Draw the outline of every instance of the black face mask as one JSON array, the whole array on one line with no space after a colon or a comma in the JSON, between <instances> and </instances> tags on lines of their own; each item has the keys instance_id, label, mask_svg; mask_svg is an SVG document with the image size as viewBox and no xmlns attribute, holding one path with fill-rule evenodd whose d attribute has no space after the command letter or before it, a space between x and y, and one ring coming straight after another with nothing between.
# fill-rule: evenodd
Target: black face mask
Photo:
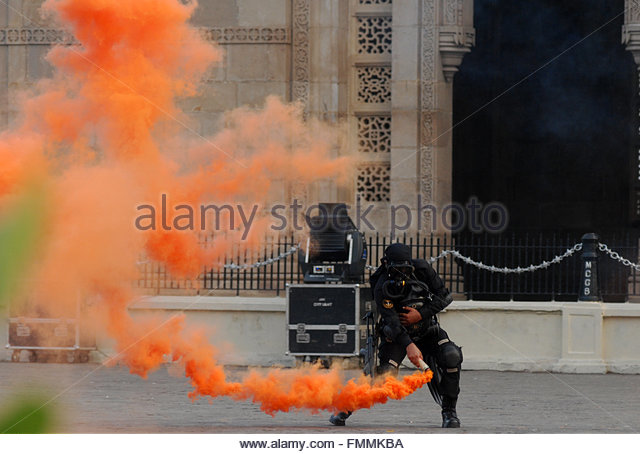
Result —
<instances>
[{"instance_id":1,"label":"black face mask","mask_svg":"<svg viewBox=\"0 0 640 454\"><path fill-rule=\"evenodd\" d=\"M406 297L410 289L410 285L407 285L407 281L400 279L396 280L390 279L385 281L382 287L382 292L385 298L393 300L397 300Z\"/></svg>"},{"instance_id":2,"label":"black face mask","mask_svg":"<svg viewBox=\"0 0 640 454\"><path fill-rule=\"evenodd\" d=\"M393 299L404 298L410 289L409 282L414 271L414 267L409 263L391 263L387 269L389 278L383 286L383 294L388 298Z\"/></svg>"},{"instance_id":3,"label":"black face mask","mask_svg":"<svg viewBox=\"0 0 640 454\"><path fill-rule=\"evenodd\" d=\"M408 263L404 263L396 264L393 263L388 266L388 274L391 279L396 280L409 280L411 277L415 269L412 265Z\"/></svg>"}]
</instances>

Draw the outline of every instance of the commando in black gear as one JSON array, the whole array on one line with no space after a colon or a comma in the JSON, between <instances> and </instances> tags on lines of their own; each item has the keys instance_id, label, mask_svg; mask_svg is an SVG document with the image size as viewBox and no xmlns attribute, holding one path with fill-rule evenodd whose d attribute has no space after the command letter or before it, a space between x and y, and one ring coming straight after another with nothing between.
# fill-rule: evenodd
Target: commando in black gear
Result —
<instances>
[{"instance_id":1,"label":"commando in black gear","mask_svg":"<svg viewBox=\"0 0 640 454\"><path fill-rule=\"evenodd\" d=\"M461 427L456 412L456 403L460 391L459 386L461 365L463 358L461 349L449 337L445 330L440 327L436 315L451 303L452 299L448 290L435 270L424 260L411 258L410 247L399 243L387 247L383 264L370 279L378 311L382 318L381 323L382 339L379 351L380 372L397 373L399 367L406 355L406 347L413 342L422 353L431 369L438 372L433 378L439 377L439 382L433 384L442 402L443 427ZM400 321L399 314L405 311L404 307L412 307L420 313L422 320L409 326L403 326Z\"/></svg>"},{"instance_id":2,"label":"commando in black gear","mask_svg":"<svg viewBox=\"0 0 640 454\"><path fill-rule=\"evenodd\" d=\"M463 358L461 349L449 339L448 333L440 327L436 315L452 302L452 297L435 270L424 260L411 258L410 247L400 243L394 243L387 248L381 266L370 276L370 282L378 312L381 317L380 331L381 341L379 349L379 373L389 373L397 374L399 367L406 355L406 347L414 342L439 381L431 385L438 394L436 401L442 403L442 428L460 428L460 421L457 416L456 405L459 392L460 371ZM398 315L405 311L404 307L412 307L420 313L421 320L409 326L403 326ZM330 417L330 422L337 426L344 426L346 420L353 412L341 412Z\"/></svg>"}]
</instances>

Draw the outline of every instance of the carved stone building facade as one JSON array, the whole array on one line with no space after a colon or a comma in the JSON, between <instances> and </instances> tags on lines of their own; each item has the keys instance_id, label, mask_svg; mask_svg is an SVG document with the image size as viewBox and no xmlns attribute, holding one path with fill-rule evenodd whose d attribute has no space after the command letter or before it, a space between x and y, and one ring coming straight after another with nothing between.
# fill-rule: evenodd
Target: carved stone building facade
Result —
<instances>
[{"instance_id":1,"label":"carved stone building facade","mask_svg":"<svg viewBox=\"0 0 640 454\"><path fill-rule=\"evenodd\" d=\"M275 94L287 101L298 101L304 104L306 114L347 125L348 149L357 155L357 169L351 187L338 188L329 181L310 188L283 188L283 198L305 197L311 200L344 201L354 206L358 197L363 205L374 204L373 214L369 217L378 231L389 230L390 207L403 204L410 208L399 213L401 223L411 220L410 230L430 231L433 227L430 210L420 211L420 204L442 207L451 201L452 147L451 143L453 78L464 56L474 44L473 0L201 0L192 21L207 39L219 42L225 49L224 63L206 80L200 97L183 102L183 106L201 135L214 134L225 112L242 105L260 106L268 95ZM43 58L50 45L70 41L63 32L42 19L38 11L42 0L8 0L0 9L0 121L6 127L16 118L16 93L52 71Z\"/></svg>"}]
</instances>

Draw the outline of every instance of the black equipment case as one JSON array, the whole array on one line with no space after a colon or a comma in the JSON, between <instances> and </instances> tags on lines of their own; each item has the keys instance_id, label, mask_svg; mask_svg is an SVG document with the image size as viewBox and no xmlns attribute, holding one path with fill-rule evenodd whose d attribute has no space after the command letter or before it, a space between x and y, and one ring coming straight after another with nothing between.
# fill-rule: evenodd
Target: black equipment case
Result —
<instances>
[{"instance_id":1,"label":"black equipment case","mask_svg":"<svg viewBox=\"0 0 640 454\"><path fill-rule=\"evenodd\" d=\"M366 338L366 324L361 324L361 318L366 311L371 310L370 291L368 287L364 287L359 284L288 284L287 288L286 307L287 333L287 354L294 356L359 356L361 339Z\"/></svg>"},{"instance_id":2,"label":"black equipment case","mask_svg":"<svg viewBox=\"0 0 640 454\"><path fill-rule=\"evenodd\" d=\"M11 360L19 363L23 349L29 353L28 360L33 362L37 361L46 362L54 361L73 362L88 362L90 358L90 352L96 350L96 338L86 311L87 307L78 300L74 311L68 310L72 313L60 314L51 314L43 307L37 304L37 299L31 297L21 304L9 305L9 319L8 341L6 348L12 350Z\"/></svg>"}]
</instances>

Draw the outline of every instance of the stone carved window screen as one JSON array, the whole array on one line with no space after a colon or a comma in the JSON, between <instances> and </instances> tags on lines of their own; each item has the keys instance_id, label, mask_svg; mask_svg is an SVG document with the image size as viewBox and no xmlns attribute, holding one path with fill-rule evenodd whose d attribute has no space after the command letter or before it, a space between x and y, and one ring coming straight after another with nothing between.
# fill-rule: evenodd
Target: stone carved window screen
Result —
<instances>
[{"instance_id":1,"label":"stone carved window screen","mask_svg":"<svg viewBox=\"0 0 640 454\"><path fill-rule=\"evenodd\" d=\"M357 118L358 149L360 152L375 153L389 153L391 148L391 116L387 115L362 115Z\"/></svg>"},{"instance_id":2,"label":"stone carved window screen","mask_svg":"<svg viewBox=\"0 0 640 454\"><path fill-rule=\"evenodd\" d=\"M382 55L391 54L392 38L392 17L374 16L376 17L357 17L357 54Z\"/></svg>"},{"instance_id":3,"label":"stone carved window screen","mask_svg":"<svg viewBox=\"0 0 640 454\"><path fill-rule=\"evenodd\" d=\"M361 66L356 68L357 76L357 102L364 103L386 103L391 101L391 92L390 88L391 70L391 66Z\"/></svg>"},{"instance_id":4,"label":"stone carved window screen","mask_svg":"<svg viewBox=\"0 0 640 454\"><path fill-rule=\"evenodd\" d=\"M357 166L356 193L360 200L372 203L390 202L390 182L391 118L389 111L391 99L391 83L392 23L391 10L392 0L357 0L351 25L352 40L350 45L352 54L355 58L353 84L352 111L355 115L355 144L362 160Z\"/></svg>"},{"instance_id":5,"label":"stone carved window screen","mask_svg":"<svg viewBox=\"0 0 640 454\"><path fill-rule=\"evenodd\" d=\"M361 200L372 202L388 202L390 199L390 163L363 163L358 166L357 183L357 193Z\"/></svg>"}]
</instances>

